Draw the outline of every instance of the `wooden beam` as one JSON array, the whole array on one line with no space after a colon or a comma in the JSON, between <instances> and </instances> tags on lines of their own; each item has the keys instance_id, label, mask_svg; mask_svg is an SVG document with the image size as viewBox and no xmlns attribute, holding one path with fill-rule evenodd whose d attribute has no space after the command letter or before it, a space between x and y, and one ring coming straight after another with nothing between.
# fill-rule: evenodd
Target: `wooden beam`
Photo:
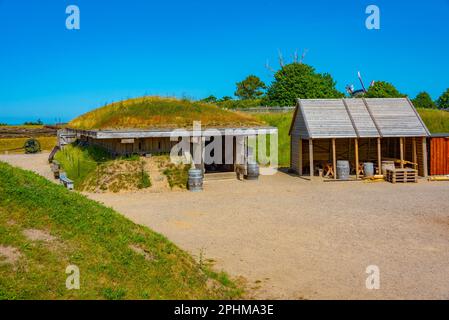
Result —
<instances>
[{"instance_id":1,"label":"wooden beam","mask_svg":"<svg viewBox=\"0 0 449 320\"><path fill-rule=\"evenodd\" d=\"M358 141L357 137L354 141L355 151L355 165L356 175L356 179L359 179L359 150L358 145Z\"/></svg>"},{"instance_id":2,"label":"wooden beam","mask_svg":"<svg viewBox=\"0 0 449 320\"><path fill-rule=\"evenodd\" d=\"M336 172L336 161L337 163L336 154L336 141L334 137L332 140L332 157L333 165L334 179L337 179Z\"/></svg>"},{"instance_id":3,"label":"wooden beam","mask_svg":"<svg viewBox=\"0 0 449 320\"><path fill-rule=\"evenodd\" d=\"M428 176L428 163L427 146L427 142L426 137L423 137L422 140L422 144L423 162L423 176L426 177Z\"/></svg>"},{"instance_id":4,"label":"wooden beam","mask_svg":"<svg viewBox=\"0 0 449 320\"><path fill-rule=\"evenodd\" d=\"M414 136L412 139L412 159L413 163L417 164L417 150L416 139ZM414 169L417 170L418 168L418 166L416 165L414 165Z\"/></svg>"},{"instance_id":5,"label":"wooden beam","mask_svg":"<svg viewBox=\"0 0 449 320\"><path fill-rule=\"evenodd\" d=\"M310 179L312 180L314 176L314 171L313 154L313 140L311 139L309 139L309 159L310 175Z\"/></svg>"},{"instance_id":6,"label":"wooden beam","mask_svg":"<svg viewBox=\"0 0 449 320\"><path fill-rule=\"evenodd\" d=\"M404 138L401 137L400 140L400 152L401 168L404 168Z\"/></svg>"},{"instance_id":7,"label":"wooden beam","mask_svg":"<svg viewBox=\"0 0 449 320\"><path fill-rule=\"evenodd\" d=\"M204 176L205 170L205 141L206 137L201 137L201 169Z\"/></svg>"},{"instance_id":8,"label":"wooden beam","mask_svg":"<svg viewBox=\"0 0 449 320\"><path fill-rule=\"evenodd\" d=\"M381 144L381 138L377 138L377 148L378 164L378 174L382 174L382 165Z\"/></svg>"},{"instance_id":9,"label":"wooden beam","mask_svg":"<svg viewBox=\"0 0 449 320\"><path fill-rule=\"evenodd\" d=\"M301 177L303 174L303 144L302 146L303 141L301 137L299 139L299 143L298 147L299 151L299 162L298 167L299 165L298 172L298 173Z\"/></svg>"}]
</instances>

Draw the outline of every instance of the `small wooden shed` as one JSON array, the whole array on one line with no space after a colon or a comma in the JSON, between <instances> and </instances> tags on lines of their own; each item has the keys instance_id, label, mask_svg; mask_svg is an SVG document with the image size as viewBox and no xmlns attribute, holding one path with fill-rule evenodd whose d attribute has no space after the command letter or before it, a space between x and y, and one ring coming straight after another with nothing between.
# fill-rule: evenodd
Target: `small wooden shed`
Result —
<instances>
[{"instance_id":1,"label":"small wooden shed","mask_svg":"<svg viewBox=\"0 0 449 320\"><path fill-rule=\"evenodd\" d=\"M437 134L432 134L430 141L430 175L449 175L449 133L441 133Z\"/></svg>"},{"instance_id":2,"label":"small wooden shed","mask_svg":"<svg viewBox=\"0 0 449 320\"><path fill-rule=\"evenodd\" d=\"M351 98L349 99L298 99L292 123L290 128L291 144L291 169L301 176L307 174L313 177L317 172L316 168L323 164L330 163L335 171L337 160L349 160L357 179L359 175L359 165L363 162L372 162L376 164L379 172L383 160L400 159L400 167L407 163L414 163L420 176L427 176L428 172L427 147L427 138L431 135L411 102L408 98L387 99L375 98L368 99L362 98Z\"/></svg>"}]
</instances>

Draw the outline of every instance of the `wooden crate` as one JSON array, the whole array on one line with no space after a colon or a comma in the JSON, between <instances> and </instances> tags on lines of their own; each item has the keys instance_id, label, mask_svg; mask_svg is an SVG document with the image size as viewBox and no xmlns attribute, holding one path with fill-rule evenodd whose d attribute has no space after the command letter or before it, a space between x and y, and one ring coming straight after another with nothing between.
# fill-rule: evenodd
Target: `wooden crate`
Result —
<instances>
[{"instance_id":1,"label":"wooden crate","mask_svg":"<svg viewBox=\"0 0 449 320\"><path fill-rule=\"evenodd\" d=\"M392 169L387 169L386 175L386 179L388 182L395 183L415 183L417 182L418 172L417 170L408 168L403 168L405 169L398 169L390 170Z\"/></svg>"}]
</instances>

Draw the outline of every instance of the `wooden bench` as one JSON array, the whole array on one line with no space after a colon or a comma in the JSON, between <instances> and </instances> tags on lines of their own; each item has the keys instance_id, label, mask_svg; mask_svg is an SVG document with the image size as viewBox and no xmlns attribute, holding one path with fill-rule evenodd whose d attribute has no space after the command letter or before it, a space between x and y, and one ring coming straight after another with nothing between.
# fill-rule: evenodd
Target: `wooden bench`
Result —
<instances>
[{"instance_id":1,"label":"wooden bench","mask_svg":"<svg viewBox=\"0 0 449 320\"><path fill-rule=\"evenodd\" d=\"M61 167L59 162L55 160L53 160L51 164L51 169L54 175L55 180L60 178L60 169Z\"/></svg>"},{"instance_id":2,"label":"wooden bench","mask_svg":"<svg viewBox=\"0 0 449 320\"><path fill-rule=\"evenodd\" d=\"M74 185L73 181L69 179L66 175L67 174L63 172L61 173L59 178L62 185L63 184L67 189L72 190L74 189Z\"/></svg>"}]
</instances>

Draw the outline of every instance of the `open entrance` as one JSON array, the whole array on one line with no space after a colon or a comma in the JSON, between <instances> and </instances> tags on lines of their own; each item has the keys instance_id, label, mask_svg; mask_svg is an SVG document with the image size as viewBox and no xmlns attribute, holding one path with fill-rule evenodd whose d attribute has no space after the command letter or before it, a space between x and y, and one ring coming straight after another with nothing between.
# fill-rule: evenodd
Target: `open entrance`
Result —
<instances>
[{"instance_id":1,"label":"open entrance","mask_svg":"<svg viewBox=\"0 0 449 320\"><path fill-rule=\"evenodd\" d=\"M206 175L208 173L235 172L235 168L234 165L236 161L236 142L236 137L221 137L221 158L215 149L210 152L210 155L206 155L206 158L210 157L211 161L206 161L209 162L204 165ZM208 146L216 141L217 137L211 136L209 141L205 141L205 146Z\"/></svg>"}]
</instances>

